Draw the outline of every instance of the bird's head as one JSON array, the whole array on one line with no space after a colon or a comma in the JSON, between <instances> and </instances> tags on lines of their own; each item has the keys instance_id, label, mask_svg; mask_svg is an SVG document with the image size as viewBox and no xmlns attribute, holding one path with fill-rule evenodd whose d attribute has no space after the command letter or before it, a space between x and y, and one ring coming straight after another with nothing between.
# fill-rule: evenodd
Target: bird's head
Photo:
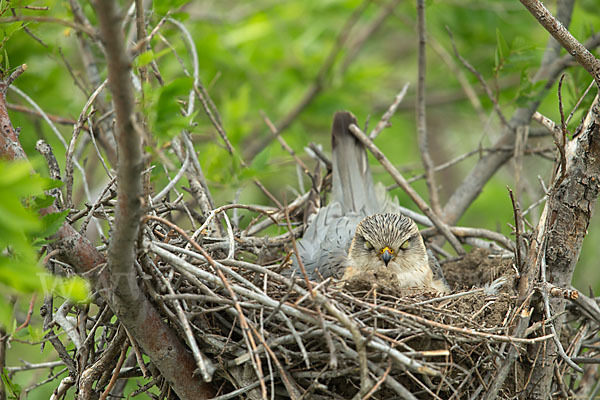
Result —
<instances>
[{"instance_id":1,"label":"bird's head","mask_svg":"<svg viewBox=\"0 0 600 400\"><path fill-rule=\"evenodd\" d=\"M349 250L347 263L357 270L364 271L371 270L375 271L381 268L389 268L400 271L404 271L423 266L428 264L428 259L423 240L414 221L408 217L398 214L385 213L372 215L363 219L358 225Z\"/></svg>"}]
</instances>

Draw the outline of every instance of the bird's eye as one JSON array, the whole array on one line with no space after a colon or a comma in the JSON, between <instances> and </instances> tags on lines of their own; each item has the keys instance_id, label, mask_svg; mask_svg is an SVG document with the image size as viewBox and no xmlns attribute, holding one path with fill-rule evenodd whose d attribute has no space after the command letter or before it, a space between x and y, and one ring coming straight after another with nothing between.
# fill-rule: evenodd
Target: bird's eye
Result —
<instances>
[{"instance_id":1,"label":"bird's eye","mask_svg":"<svg viewBox=\"0 0 600 400\"><path fill-rule=\"evenodd\" d=\"M372 244L368 241L365 241L365 242L364 246L366 250L372 250L374 248Z\"/></svg>"},{"instance_id":2,"label":"bird's eye","mask_svg":"<svg viewBox=\"0 0 600 400\"><path fill-rule=\"evenodd\" d=\"M408 249L409 245L409 240L405 240L407 241L404 241L400 247L403 251L404 250Z\"/></svg>"}]
</instances>

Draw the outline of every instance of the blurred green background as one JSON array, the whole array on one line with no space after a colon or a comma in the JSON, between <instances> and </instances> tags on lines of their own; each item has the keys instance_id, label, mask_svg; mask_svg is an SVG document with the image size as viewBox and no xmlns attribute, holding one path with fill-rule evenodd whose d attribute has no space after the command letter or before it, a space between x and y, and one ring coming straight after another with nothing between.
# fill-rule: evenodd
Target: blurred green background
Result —
<instances>
[{"instance_id":1,"label":"blurred green background","mask_svg":"<svg viewBox=\"0 0 600 400\"><path fill-rule=\"evenodd\" d=\"M221 115L226 132L237 153L231 157L200 106L194 117L193 138L216 206L234 202L272 205L250 180L257 177L281 201L292 201L300 191L294 160L271 136L260 112L275 122L281 121L308 98L305 105L281 135L311 168L315 165L303 149L311 142L321 143L326 154L330 151L329 132L334 111L348 109L357 116L360 124L373 128L406 82L410 84L407 94L390 126L375 142L407 178L423 173L416 137L415 99L417 76L416 2L412 1L307 0L207 1L184 2L175 0L158 2L147 12L151 30L170 9L172 17L184 23L191 33L198 53L201 79ZM500 137L500 123L478 81L454 55L448 30L453 34L459 53L475 67L492 89L507 120L516 108L537 95L539 87L530 81L540 64L549 36L519 2L512 0L426 0L427 34L427 124L432 157L437 165L477 148L483 152ZM14 83L49 114L76 120L93 88L87 81L74 30L63 25L30 21L3 23L2 67L8 69L24 63L30 68ZM147 115L156 146L174 161L168 149L169 140L180 131L184 118L179 114L180 101L186 101L190 82L183 68L191 73L190 50L175 26L167 22L152 41L153 55L165 85L147 85L139 108ZM513 213L506 186L515 187L514 163L510 162L495 175L458 224L510 233ZM590 225L573 284L583 292L600 289L599 216ZM34 149L35 141L43 137L53 146L58 160L64 162L65 149L44 121L27 113L11 111L13 126L21 128L21 140L31 160L41 158ZM552 161L531 154L523 159L521 199L523 210L543 196L538 176L547 183L552 171ZM600 27L600 6L596 0L577 1L569 30L582 42ZM67 1L37 1L12 4L17 15L49 16L72 21ZM566 70L562 98L568 115L592 79L582 68L575 66ZM443 204L482 154L477 152L464 161L436 175ZM80 153L93 194L98 194L107 179L90 146ZM560 122L556 84L542 102L539 112ZM16 345L9 351L8 365L18 365L21 358L31 360L32 347ZM593 89L585 98L568 127L573 132L596 93ZM165 173L158 157L153 157L153 178L157 189L166 184ZM21 317L29 302L29 297L13 295L15 315ZM41 379L38 374L18 373L14 381L25 386ZM375 179L391 185L392 180L372 158ZM76 207L86 203L80 177L76 171ZM55 382L32 391L29 398L47 398ZM552 147L552 140L547 136L531 139L532 148ZM400 189L391 190L404 206L417 209ZM9 91L9 103L32 108L23 98ZM480 109L465 94L464 85L474 89ZM73 127L68 124L58 127L68 143ZM425 183L420 179L413 186L427 199ZM83 8L92 23L96 20L90 5L84 1ZM23 9L25 4L50 7L45 11ZM529 213L529 220L535 223L540 207ZM532 132L542 132L541 126L532 123ZM555 11L555 1L546 1L546 6ZM34 312L34 324L41 325L38 313ZM100 63L101 74L106 77L105 64ZM240 167L242 158L251 168ZM101 49L93 49L101 60ZM385 8L395 2L392 12ZM301 183L308 189L306 176Z\"/></svg>"}]
</instances>

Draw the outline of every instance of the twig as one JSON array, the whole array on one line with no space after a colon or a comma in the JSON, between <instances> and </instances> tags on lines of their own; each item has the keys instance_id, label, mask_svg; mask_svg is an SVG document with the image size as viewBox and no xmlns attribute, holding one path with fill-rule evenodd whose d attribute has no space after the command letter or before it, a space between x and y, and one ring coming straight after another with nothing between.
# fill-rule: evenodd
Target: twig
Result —
<instances>
[{"instance_id":1,"label":"twig","mask_svg":"<svg viewBox=\"0 0 600 400\"><path fill-rule=\"evenodd\" d=\"M521 2L547 31L573 56L578 63L586 69L595 80L597 85L600 86L600 61L590 53L584 45L577 41L563 24L555 18L545 6L538 0L520 0Z\"/></svg>"},{"instance_id":2,"label":"twig","mask_svg":"<svg viewBox=\"0 0 600 400\"><path fill-rule=\"evenodd\" d=\"M117 380L122 366L125 360L125 356L128 348L128 343L123 343L121 352L119 358L112 375L110 380L104 391L100 396L100 400L106 400L115 384Z\"/></svg>"},{"instance_id":3,"label":"twig","mask_svg":"<svg viewBox=\"0 0 600 400\"><path fill-rule=\"evenodd\" d=\"M92 94L88 99L79 115L77 122L74 126L72 137L67 149L65 157L65 181L66 191L65 206L68 210L73 207L72 197L73 187L73 154L75 150L75 145L76 141L79 136L79 133L86 120L86 115L88 111L97 97L106 86L107 82L106 79Z\"/></svg>"},{"instance_id":4,"label":"twig","mask_svg":"<svg viewBox=\"0 0 600 400\"><path fill-rule=\"evenodd\" d=\"M47 166L49 171L49 175L51 179L60 181L62 180L61 176L60 167L51 147L51 146L42 139L41 139L36 142L36 150L45 158ZM48 191L49 194L56 198L55 204L58 209L62 209L64 204L62 196L62 193L59 188L55 188Z\"/></svg>"},{"instance_id":5,"label":"twig","mask_svg":"<svg viewBox=\"0 0 600 400\"><path fill-rule=\"evenodd\" d=\"M382 375L371 389L362 399L363 400L368 400L379 388L383 382L385 382L391 370L392 364L390 359L388 359L388 366Z\"/></svg>"},{"instance_id":6,"label":"twig","mask_svg":"<svg viewBox=\"0 0 600 400\"><path fill-rule=\"evenodd\" d=\"M38 104L25 93L18 88L13 85L10 89L26 100L37 111L41 114L44 120L49 126L54 134L64 147L66 149L69 147L63 137L54 124ZM84 169L79 162L75 160L74 162L75 166L81 173L81 178L86 196L87 200L91 202L92 198Z\"/></svg>"},{"instance_id":7,"label":"twig","mask_svg":"<svg viewBox=\"0 0 600 400\"><path fill-rule=\"evenodd\" d=\"M380 306L380 308L393 314L397 314L408 319L416 321L425 325L441 329L446 331L458 333L468 336L482 337L500 342L529 344L543 342L553 337L555 335L546 335L533 338L524 338L512 336L491 334L484 332L480 332L472 329L462 328L440 323L435 321L430 321L425 318L392 308L385 306ZM358 303L363 301L357 300Z\"/></svg>"},{"instance_id":8,"label":"twig","mask_svg":"<svg viewBox=\"0 0 600 400\"><path fill-rule=\"evenodd\" d=\"M332 69L339 54L348 40L351 31L372 0L363 0L360 5L356 8L348 18L340 30L332 47L318 71L313 81L306 90L303 96L298 102L283 118L276 122L275 126L280 134L287 129L303 110L311 104L311 103L326 86L326 80ZM252 159L271 143L273 138L270 134L269 137L248 148L246 155L249 159ZM260 133L257 131L248 136L254 138ZM386 13L387 17L391 13ZM362 41L359 46L363 43Z\"/></svg>"},{"instance_id":9,"label":"twig","mask_svg":"<svg viewBox=\"0 0 600 400\"><path fill-rule=\"evenodd\" d=\"M40 16L20 15L13 17L8 17L0 18L0 24L4 23L20 21L47 22L54 23L72 28L78 31L86 34L92 38L97 40L97 34L92 27L76 23L69 20L50 17Z\"/></svg>"},{"instance_id":10,"label":"twig","mask_svg":"<svg viewBox=\"0 0 600 400\"><path fill-rule=\"evenodd\" d=\"M63 366L65 364L61 361L55 361L39 363L30 363L24 360L20 360L24 365L20 366L8 367L4 367L8 373L14 373L23 371L27 371L35 369L44 369L49 368L51 369L59 366Z\"/></svg>"},{"instance_id":11,"label":"twig","mask_svg":"<svg viewBox=\"0 0 600 400\"><path fill-rule=\"evenodd\" d=\"M294 159L296 162L302 169L305 174L310 175L308 167L304 163L296 154L295 152L280 135L276 127L268 117L264 111L260 111L261 115L265 123L269 128L274 137L276 137L283 149L287 151Z\"/></svg>"},{"instance_id":12,"label":"twig","mask_svg":"<svg viewBox=\"0 0 600 400\"><path fill-rule=\"evenodd\" d=\"M571 112L567 118L565 123L567 126L574 115L579 106L587 95L590 90L594 85L595 80L592 80L584 92L580 97L574 106Z\"/></svg>"},{"instance_id":13,"label":"twig","mask_svg":"<svg viewBox=\"0 0 600 400\"><path fill-rule=\"evenodd\" d=\"M538 111L533 114L532 119L537 122L545 128L552 134L556 142L560 138L561 132L561 128L553 121L549 118L545 116Z\"/></svg>"},{"instance_id":14,"label":"twig","mask_svg":"<svg viewBox=\"0 0 600 400\"><path fill-rule=\"evenodd\" d=\"M498 104L498 100L485 80L481 74L465 59L459 53L455 43L452 31L447 27L446 28L448 33L451 40L452 45L455 55L462 63L479 81L485 92L490 101L492 102L494 110L499 118L503 126L508 127L510 126Z\"/></svg>"},{"instance_id":15,"label":"twig","mask_svg":"<svg viewBox=\"0 0 600 400\"><path fill-rule=\"evenodd\" d=\"M417 0L417 20L418 42L418 72L417 95L417 122L418 142L425 173L431 208L435 214L441 215L441 206L439 198L439 194L435 179L435 175L433 169L434 163L429 152L428 141L428 136L426 120L426 95L425 91L426 73L426 33L425 10L424 0Z\"/></svg>"},{"instance_id":16,"label":"twig","mask_svg":"<svg viewBox=\"0 0 600 400\"><path fill-rule=\"evenodd\" d=\"M7 104L8 109L18 112L24 113L33 116L41 118L42 116L40 113L33 109L28 108L19 104L15 104L9 103L11 104ZM77 122L73 119L67 118L55 115L47 114L48 118L52 121L58 124L73 126ZM87 130L89 128L85 127L83 128Z\"/></svg>"},{"instance_id":17,"label":"twig","mask_svg":"<svg viewBox=\"0 0 600 400\"><path fill-rule=\"evenodd\" d=\"M255 225L250 225L242 232L242 236L251 236L255 235L264 229L272 225L277 223L285 218L285 211L282 209L274 213L270 214L268 219L261 222ZM298 209L304 205L308 199L311 191L309 191L296 198L293 202L289 203L287 208L288 212L292 212Z\"/></svg>"},{"instance_id":18,"label":"twig","mask_svg":"<svg viewBox=\"0 0 600 400\"><path fill-rule=\"evenodd\" d=\"M370 133L369 138L373 141L386 127L390 126L390 120L395 113L398 107L404 98L407 92L408 88L410 84L407 82L396 96L393 102Z\"/></svg>"},{"instance_id":19,"label":"twig","mask_svg":"<svg viewBox=\"0 0 600 400\"><path fill-rule=\"evenodd\" d=\"M173 302L182 328L199 370L205 382L210 382L215 371L215 368L210 360L200 352L196 339L193 334L190 324L179 301L175 298ZM156 272L156 274L161 280L171 295L175 295L175 292L167 279L162 274L156 265L153 262L152 265Z\"/></svg>"},{"instance_id":20,"label":"twig","mask_svg":"<svg viewBox=\"0 0 600 400\"><path fill-rule=\"evenodd\" d=\"M33 308L37 297L35 293L31 297L26 317L23 323L16 328L15 329L12 334L14 335L16 333L22 329L28 326L30 322L32 314L33 314Z\"/></svg>"},{"instance_id":21,"label":"twig","mask_svg":"<svg viewBox=\"0 0 600 400\"><path fill-rule=\"evenodd\" d=\"M82 343L80 339L79 334L76 329L75 324L67 318L67 314L71 307L72 307L72 303L68 300L60 306L54 315L54 322L62 328L78 350L82 348Z\"/></svg>"},{"instance_id":22,"label":"twig","mask_svg":"<svg viewBox=\"0 0 600 400\"><path fill-rule=\"evenodd\" d=\"M467 78L463 70L458 65L450 54L434 37L429 37L429 43L434 52L439 56L448 67L461 86L462 90L476 112L483 127L487 125L489 119L484 110L478 94L473 87Z\"/></svg>"},{"instance_id":23,"label":"twig","mask_svg":"<svg viewBox=\"0 0 600 400\"><path fill-rule=\"evenodd\" d=\"M273 217L276 213L275 211L271 211L258 207L240 204L227 204L215 209L210 212L202 226L199 227L191 236L192 240L196 240L205 230L211 222L217 215L230 209L235 209L239 208L257 212L265 215L271 219L273 223L277 223L277 220Z\"/></svg>"},{"instance_id":24,"label":"twig","mask_svg":"<svg viewBox=\"0 0 600 400\"><path fill-rule=\"evenodd\" d=\"M515 251L517 270L521 273L523 267L522 263L521 246L521 231L523 227L522 218L520 211L520 206L514 197L512 190L507 186L513 209L514 218L515 222L515 243L516 241Z\"/></svg>"},{"instance_id":25,"label":"twig","mask_svg":"<svg viewBox=\"0 0 600 400\"><path fill-rule=\"evenodd\" d=\"M553 322L549 322L551 333L552 331L552 337L558 353L561 357L568 365L579 373L583 373L583 369L576 364L565 352L557 333ZM546 248L547 242L545 241L543 245L542 257L540 267L541 282L545 283L547 282L546 277ZM548 292L546 290L542 290L541 293L544 300L544 308L545 314L547 319L552 319L550 308Z\"/></svg>"},{"instance_id":26,"label":"twig","mask_svg":"<svg viewBox=\"0 0 600 400\"><path fill-rule=\"evenodd\" d=\"M555 179L552 185L550 190L552 191L557 189L565 178L566 176L566 148L567 128L565 120L562 98L562 85L565 75L563 74L559 80L558 89L558 98L559 110L561 118L560 135L560 141L555 141L555 144L559 152L560 156L560 173L559 177Z\"/></svg>"},{"instance_id":27,"label":"twig","mask_svg":"<svg viewBox=\"0 0 600 400\"><path fill-rule=\"evenodd\" d=\"M189 151L186 151L186 155L183 163L180 169L177 173L173 179L169 179L169 183L157 194L151 199L151 204L156 204L163 198L174 188L178 181L182 178L188 167L190 158Z\"/></svg>"},{"instance_id":28,"label":"twig","mask_svg":"<svg viewBox=\"0 0 600 400\"><path fill-rule=\"evenodd\" d=\"M514 250L515 244L508 238L501 233L481 228L475 228L454 226L450 226L449 229L457 238L463 238L476 237L491 240L498 243L508 250ZM436 230L432 229L425 229L420 232L424 238L434 236Z\"/></svg>"}]
</instances>

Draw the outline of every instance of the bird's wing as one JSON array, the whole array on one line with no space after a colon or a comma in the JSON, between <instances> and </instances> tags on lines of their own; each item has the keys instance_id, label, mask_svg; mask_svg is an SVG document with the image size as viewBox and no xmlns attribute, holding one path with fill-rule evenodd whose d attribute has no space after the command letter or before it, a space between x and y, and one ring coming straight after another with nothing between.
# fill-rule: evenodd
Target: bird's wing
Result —
<instances>
[{"instance_id":1,"label":"bird's wing","mask_svg":"<svg viewBox=\"0 0 600 400\"><path fill-rule=\"evenodd\" d=\"M302 238L297 244L298 252L309 277L314 280L326 279L331 276L338 278L342 276L349 246L358 224L363 216L356 213L349 213L341 216L341 204L334 202L320 210L311 221L309 226ZM293 271L298 269L297 260L294 259Z\"/></svg>"}]
</instances>

